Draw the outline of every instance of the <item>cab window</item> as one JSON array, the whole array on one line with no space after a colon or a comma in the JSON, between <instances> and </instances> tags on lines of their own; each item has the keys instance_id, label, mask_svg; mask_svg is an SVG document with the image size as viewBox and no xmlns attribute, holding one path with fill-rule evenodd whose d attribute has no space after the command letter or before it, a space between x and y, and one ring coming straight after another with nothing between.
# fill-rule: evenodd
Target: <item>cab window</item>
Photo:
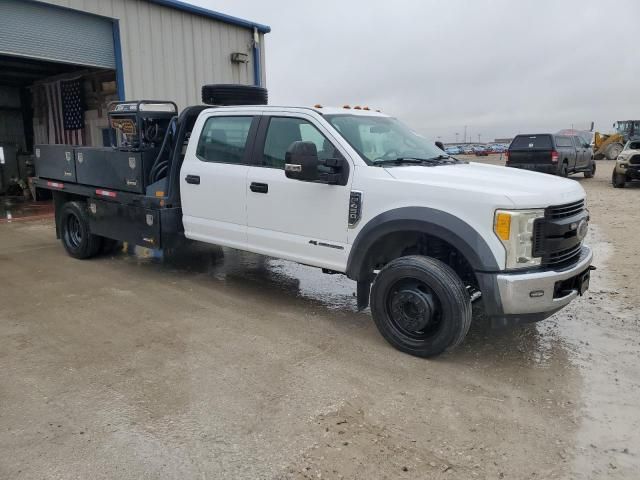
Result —
<instances>
[{"instance_id":1,"label":"cab window","mask_svg":"<svg viewBox=\"0 0 640 480\"><path fill-rule=\"evenodd\" d=\"M229 117L216 117L208 118L203 129L197 147L196 154L201 161L210 162L241 164L246 163L245 151L248 135L254 117L231 116Z\"/></svg>"},{"instance_id":2,"label":"cab window","mask_svg":"<svg viewBox=\"0 0 640 480\"><path fill-rule=\"evenodd\" d=\"M294 141L309 141L314 143L320 160L324 160L328 158L335 158L340 155L331 142L311 123L301 118L285 117L272 117L269 122L264 145L262 165L266 167L284 169L286 152Z\"/></svg>"},{"instance_id":3,"label":"cab window","mask_svg":"<svg viewBox=\"0 0 640 480\"><path fill-rule=\"evenodd\" d=\"M559 147L570 147L572 146L571 139L570 137L569 137L560 136L556 137L556 145Z\"/></svg>"}]
</instances>

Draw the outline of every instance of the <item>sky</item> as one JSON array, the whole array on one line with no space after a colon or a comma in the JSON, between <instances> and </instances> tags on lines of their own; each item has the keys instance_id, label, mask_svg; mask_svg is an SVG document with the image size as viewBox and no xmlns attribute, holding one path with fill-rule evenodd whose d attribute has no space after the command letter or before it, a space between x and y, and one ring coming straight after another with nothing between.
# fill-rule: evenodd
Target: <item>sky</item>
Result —
<instances>
[{"instance_id":1,"label":"sky","mask_svg":"<svg viewBox=\"0 0 640 480\"><path fill-rule=\"evenodd\" d=\"M428 137L446 142L462 141L466 125L467 141L486 141L522 133L553 132L565 128L588 129L593 120L597 131L610 132L613 121L640 118L640 0L509 0L450 0L446 1L370 0L187 0L203 7L269 25L273 30L265 36L267 85L271 105L366 105L394 116Z\"/></svg>"}]
</instances>

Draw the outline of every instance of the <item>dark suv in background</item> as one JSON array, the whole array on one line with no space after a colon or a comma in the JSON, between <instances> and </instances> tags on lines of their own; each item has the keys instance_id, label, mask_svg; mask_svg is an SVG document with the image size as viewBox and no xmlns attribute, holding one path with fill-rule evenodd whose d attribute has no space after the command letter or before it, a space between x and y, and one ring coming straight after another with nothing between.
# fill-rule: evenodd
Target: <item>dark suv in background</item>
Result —
<instances>
[{"instance_id":1,"label":"dark suv in background","mask_svg":"<svg viewBox=\"0 0 640 480\"><path fill-rule=\"evenodd\" d=\"M593 152L589 144L585 140L578 136L546 134L528 134L515 136L506 153L506 166L559 175L565 177L572 173L583 172L585 177L590 178L595 174L596 166L593 156Z\"/></svg>"}]
</instances>

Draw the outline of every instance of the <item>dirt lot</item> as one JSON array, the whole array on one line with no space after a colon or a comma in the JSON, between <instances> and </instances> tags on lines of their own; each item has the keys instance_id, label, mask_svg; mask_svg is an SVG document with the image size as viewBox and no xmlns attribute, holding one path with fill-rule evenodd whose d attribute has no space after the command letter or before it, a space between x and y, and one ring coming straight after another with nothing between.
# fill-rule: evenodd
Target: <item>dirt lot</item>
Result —
<instances>
[{"instance_id":1,"label":"dirt lot","mask_svg":"<svg viewBox=\"0 0 640 480\"><path fill-rule=\"evenodd\" d=\"M399 353L384 342L367 313L356 313L353 282L306 267L226 250L199 248L168 259L144 253L123 253L83 262L69 258L55 239L51 220L0 223L0 478L128 478L269 479L334 478L356 479L479 478L546 479L637 478L640 470L640 257L638 253L640 186L616 191L609 184L612 163L601 161L596 179L574 178L586 188L593 220L589 240L596 252L596 265L590 293L547 321L514 329L492 330L479 315L462 347L435 360L422 360Z\"/></svg>"}]
</instances>

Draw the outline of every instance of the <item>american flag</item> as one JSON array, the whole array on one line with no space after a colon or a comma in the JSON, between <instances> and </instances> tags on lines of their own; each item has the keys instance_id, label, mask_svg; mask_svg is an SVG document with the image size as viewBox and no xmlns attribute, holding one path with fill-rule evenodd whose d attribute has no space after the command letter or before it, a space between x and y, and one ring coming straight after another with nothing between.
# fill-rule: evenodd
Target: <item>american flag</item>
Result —
<instances>
[{"instance_id":1,"label":"american flag","mask_svg":"<svg viewBox=\"0 0 640 480\"><path fill-rule=\"evenodd\" d=\"M83 136L84 120L81 91L82 85L79 79L63 80L45 84L45 89L48 112L48 117L49 143L56 144L83 145L84 140Z\"/></svg>"}]
</instances>

